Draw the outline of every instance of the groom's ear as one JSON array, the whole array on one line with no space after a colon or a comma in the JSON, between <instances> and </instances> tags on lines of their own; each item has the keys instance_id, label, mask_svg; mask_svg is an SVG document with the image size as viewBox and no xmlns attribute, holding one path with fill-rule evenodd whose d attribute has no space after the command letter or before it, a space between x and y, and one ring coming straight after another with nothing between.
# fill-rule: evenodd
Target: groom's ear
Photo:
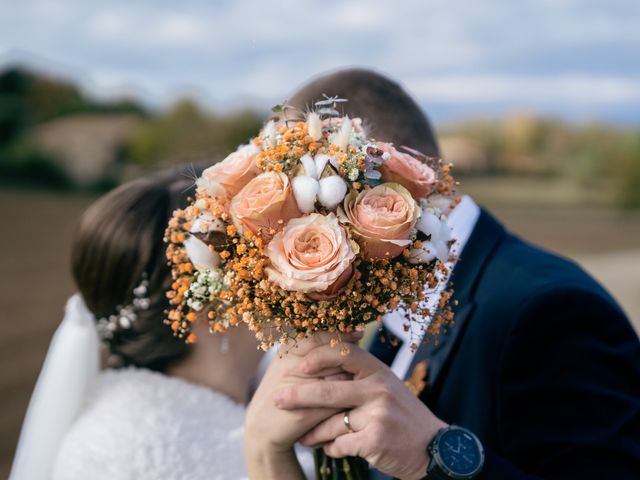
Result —
<instances>
[{"instance_id":1,"label":"groom's ear","mask_svg":"<svg viewBox=\"0 0 640 480\"><path fill-rule=\"evenodd\" d=\"M349 117L361 117L365 122L369 135L377 140L390 142L398 146L405 145L420 151L429 156L439 156L439 151L435 135L425 114L413 98L398 83L379 73L368 69L345 69L316 77L295 92L289 99L287 103L298 111L305 112L312 108L315 102L323 100L325 95L348 99L340 106Z\"/></svg>"}]
</instances>

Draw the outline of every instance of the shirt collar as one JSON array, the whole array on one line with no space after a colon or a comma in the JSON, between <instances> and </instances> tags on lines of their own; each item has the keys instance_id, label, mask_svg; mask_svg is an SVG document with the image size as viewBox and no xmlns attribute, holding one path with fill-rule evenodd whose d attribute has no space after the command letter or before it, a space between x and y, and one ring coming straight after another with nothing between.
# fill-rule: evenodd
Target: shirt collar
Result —
<instances>
[{"instance_id":1,"label":"shirt collar","mask_svg":"<svg viewBox=\"0 0 640 480\"><path fill-rule=\"evenodd\" d=\"M452 255L459 255L464 248L477 222L480 215L480 208L469 195L464 195L458 205L453 209L448 218L448 224L451 230L451 236L455 241L452 250Z\"/></svg>"}]
</instances>

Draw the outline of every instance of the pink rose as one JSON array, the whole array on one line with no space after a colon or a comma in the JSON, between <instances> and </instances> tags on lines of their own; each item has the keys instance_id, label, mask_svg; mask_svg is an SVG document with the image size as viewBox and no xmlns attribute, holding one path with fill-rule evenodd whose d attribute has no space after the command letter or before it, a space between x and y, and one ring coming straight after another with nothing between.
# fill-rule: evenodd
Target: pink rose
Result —
<instances>
[{"instance_id":1,"label":"pink rose","mask_svg":"<svg viewBox=\"0 0 640 480\"><path fill-rule=\"evenodd\" d=\"M301 215L291 189L289 179L286 175L280 172L271 171L260 175L251 180L231 201L229 212L235 226L242 232L247 229L261 236L267 240L274 234L270 230L279 231L289 219Z\"/></svg>"},{"instance_id":2,"label":"pink rose","mask_svg":"<svg viewBox=\"0 0 640 480\"><path fill-rule=\"evenodd\" d=\"M202 177L207 183L212 184L216 183L222 186L227 197L231 198L237 194L248 182L259 174L260 170L256 163L257 154L261 151L255 145L249 144L241 147L236 151L227 156L224 160L210 167L203 171Z\"/></svg>"},{"instance_id":3,"label":"pink rose","mask_svg":"<svg viewBox=\"0 0 640 480\"><path fill-rule=\"evenodd\" d=\"M354 190L344 199L344 213L347 221L351 224L354 237L360 245L365 259L393 258L401 253L410 243L410 239L420 212L418 205L407 189L397 183L384 183L374 188L358 192Z\"/></svg>"},{"instance_id":4,"label":"pink rose","mask_svg":"<svg viewBox=\"0 0 640 480\"><path fill-rule=\"evenodd\" d=\"M376 146L391 156L378 168L382 176L382 182L389 182L398 183L406 188L411 194L418 201L427 196L436 180L434 171L428 166L407 153L400 152L394 148L391 144L378 142Z\"/></svg>"},{"instance_id":5,"label":"pink rose","mask_svg":"<svg viewBox=\"0 0 640 480\"><path fill-rule=\"evenodd\" d=\"M302 292L317 300L325 300L335 297L351 278L354 271L352 264L359 247L350 241L345 230L340 224L334 213L325 216L314 212L306 216L290 220L283 230L275 235L266 250L271 264L264 269L268 279L285 290Z\"/></svg>"}]
</instances>

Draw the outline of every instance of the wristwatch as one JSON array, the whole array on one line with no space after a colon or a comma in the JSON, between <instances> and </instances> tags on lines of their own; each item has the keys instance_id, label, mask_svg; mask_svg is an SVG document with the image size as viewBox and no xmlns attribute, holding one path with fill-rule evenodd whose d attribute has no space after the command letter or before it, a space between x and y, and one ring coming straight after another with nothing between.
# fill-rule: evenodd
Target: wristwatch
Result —
<instances>
[{"instance_id":1,"label":"wristwatch","mask_svg":"<svg viewBox=\"0 0 640 480\"><path fill-rule=\"evenodd\" d=\"M430 459L427 469L426 480L470 480L476 478L482 469L484 462L484 451L481 443L477 437L467 429L457 426L450 426L442 429L438 432L428 447Z\"/></svg>"}]
</instances>

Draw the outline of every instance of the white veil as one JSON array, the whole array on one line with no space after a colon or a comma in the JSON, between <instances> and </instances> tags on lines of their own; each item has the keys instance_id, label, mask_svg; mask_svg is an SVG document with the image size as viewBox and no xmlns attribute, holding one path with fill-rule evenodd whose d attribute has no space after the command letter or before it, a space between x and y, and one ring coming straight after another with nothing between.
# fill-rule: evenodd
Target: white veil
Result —
<instances>
[{"instance_id":1,"label":"white veil","mask_svg":"<svg viewBox=\"0 0 640 480\"><path fill-rule=\"evenodd\" d=\"M64 319L54 334L45 360L33 392L23 424L14 459L9 480L49 480L61 441L76 418L83 404L87 389L96 377L99 369L100 346L94 317L87 308L80 294L76 293L67 300Z\"/></svg>"}]
</instances>

